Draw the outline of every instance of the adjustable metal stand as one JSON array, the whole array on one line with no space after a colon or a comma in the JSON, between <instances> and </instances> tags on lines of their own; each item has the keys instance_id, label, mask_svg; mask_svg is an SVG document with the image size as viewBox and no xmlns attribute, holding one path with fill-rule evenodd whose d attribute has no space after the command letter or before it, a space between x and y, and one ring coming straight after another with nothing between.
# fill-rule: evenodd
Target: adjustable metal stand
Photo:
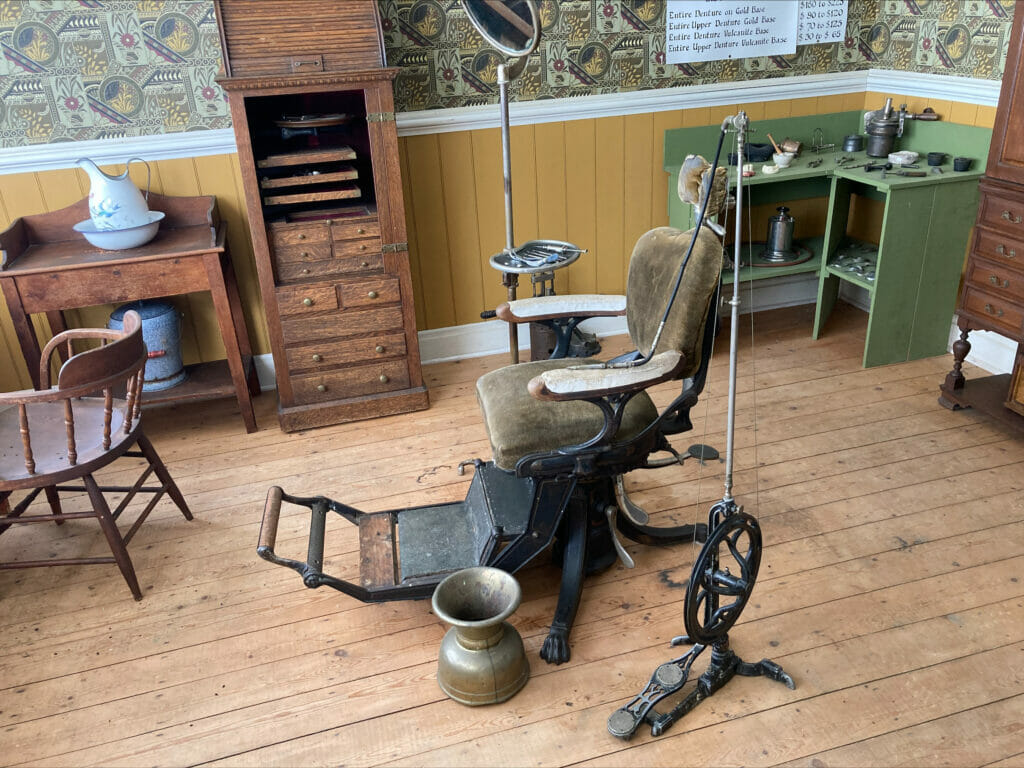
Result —
<instances>
[{"instance_id":1,"label":"adjustable metal stand","mask_svg":"<svg viewBox=\"0 0 1024 768\"><path fill-rule=\"evenodd\" d=\"M731 301L731 326L725 486L724 498L711 507L708 523L708 537L694 564L684 600L684 623L687 634L673 639L671 645L693 644L689 652L658 667L643 690L629 703L612 714L607 725L610 734L623 739L629 739L641 724L647 721L654 736L660 735L704 699L712 695L735 676L764 676L795 689L793 679L778 665L767 659L754 663L744 662L729 646L728 631L738 619L753 590L759 568L762 551L762 538L757 520L743 511L732 496L734 447L739 300L739 280L734 280ZM659 713L653 708L664 699L683 689L696 658L709 646L712 650L710 663L692 691L667 713ZM742 111L722 123L723 134L731 124L737 132L738 155L737 168L741 170L748 118ZM742 230L742 173L737 173L736 233ZM736 237L736 264L740 261L740 239Z\"/></svg>"}]
</instances>

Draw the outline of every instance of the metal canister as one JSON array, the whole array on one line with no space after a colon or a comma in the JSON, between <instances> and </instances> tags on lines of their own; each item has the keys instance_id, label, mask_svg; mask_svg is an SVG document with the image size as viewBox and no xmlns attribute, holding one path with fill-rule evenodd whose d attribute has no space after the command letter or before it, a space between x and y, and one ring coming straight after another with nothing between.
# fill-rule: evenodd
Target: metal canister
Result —
<instances>
[{"instance_id":1,"label":"metal canister","mask_svg":"<svg viewBox=\"0 0 1024 768\"><path fill-rule=\"evenodd\" d=\"M864 137L859 134L853 134L845 136L843 143L843 152L860 152L864 147Z\"/></svg>"},{"instance_id":2,"label":"metal canister","mask_svg":"<svg viewBox=\"0 0 1024 768\"><path fill-rule=\"evenodd\" d=\"M892 109L892 98L887 98L883 109L871 115L871 119L867 120L865 129L868 136L866 154L871 157L886 157L892 152L896 136L901 132L901 122L899 114Z\"/></svg>"},{"instance_id":3,"label":"metal canister","mask_svg":"<svg viewBox=\"0 0 1024 768\"><path fill-rule=\"evenodd\" d=\"M141 318L143 339L148 351L148 358L143 381L143 391L158 391L173 387L184 381L187 375L183 364L180 341L180 317L174 306L169 301L157 299L131 302L120 306L112 312L108 324L109 329L122 330L124 313L130 310L138 312Z\"/></svg>"},{"instance_id":4,"label":"metal canister","mask_svg":"<svg viewBox=\"0 0 1024 768\"><path fill-rule=\"evenodd\" d=\"M790 216L788 207L779 206L777 215L769 218L765 248L761 256L765 261L788 261L794 258L793 243L794 218Z\"/></svg>"}]
</instances>

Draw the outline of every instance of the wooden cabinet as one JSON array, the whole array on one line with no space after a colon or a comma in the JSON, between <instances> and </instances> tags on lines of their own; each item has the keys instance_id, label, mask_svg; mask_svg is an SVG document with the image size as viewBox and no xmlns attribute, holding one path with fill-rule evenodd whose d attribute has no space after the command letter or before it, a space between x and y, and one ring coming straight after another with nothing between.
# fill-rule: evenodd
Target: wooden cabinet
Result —
<instances>
[{"instance_id":1,"label":"wooden cabinet","mask_svg":"<svg viewBox=\"0 0 1024 768\"><path fill-rule=\"evenodd\" d=\"M980 186L980 197L973 238L957 312L960 339L953 344L954 366L941 386L940 403L954 409L973 405L1024 428L1024 392L1021 369L1024 358L1024 78L1021 71L1022 42L1024 38L1024 12L1018 8L1013 23L996 119L984 177ZM969 333L973 330L994 331L1019 343L1013 373L967 382L962 372L962 364L970 350Z\"/></svg>"},{"instance_id":2,"label":"wooden cabinet","mask_svg":"<svg viewBox=\"0 0 1024 768\"><path fill-rule=\"evenodd\" d=\"M280 426L287 431L426 408L429 403L419 363L391 85L397 70L384 68L375 0L289 2L275 1L220 0L217 6L229 76L220 80L229 98L244 185L251 231L277 377Z\"/></svg>"}]
</instances>

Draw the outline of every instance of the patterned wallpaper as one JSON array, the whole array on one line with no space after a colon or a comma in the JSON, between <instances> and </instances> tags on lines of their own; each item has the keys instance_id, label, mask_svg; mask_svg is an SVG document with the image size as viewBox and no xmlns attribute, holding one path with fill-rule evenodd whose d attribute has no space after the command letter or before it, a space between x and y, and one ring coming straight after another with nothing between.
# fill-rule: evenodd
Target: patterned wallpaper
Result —
<instances>
[{"instance_id":1,"label":"patterned wallpaper","mask_svg":"<svg viewBox=\"0 0 1024 768\"><path fill-rule=\"evenodd\" d=\"M801 46L794 55L675 65L665 64L665 2L661 0L538 0L543 38L521 77L509 87L515 100L558 98L604 93L873 68L894 69L999 79L1013 12L1013 0L849 0L847 35L842 43ZM397 108L411 111L497 102L496 68L500 57L486 46L469 23L458 0L379 0L389 62L404 69L396 82Z\"/></svg>"},{"instance_id":2,"label":"patterned wallpaper","mask_svg":"<svg viewBox=\"0 0 1024 768\"><path fill-rule=\"evenodd\" d=\"M230 127L230 118L223 92L214 80L220 68L220 48L212 0L0 0L0 147ZM541 45L511 89L513 100L542 99L730 81L879 68L1000 79L1013 11L1013 0L850 0L846 40L838 44L801 46L794 55L676 65L665 65L665 3L661 0L539 0L543 32ZM396 109L406 111L483 104L497 102L496 67L499 60L472 29L458 0L379 0L389 64L403 68L396 82Z\"/></svg>"}]
</instances>

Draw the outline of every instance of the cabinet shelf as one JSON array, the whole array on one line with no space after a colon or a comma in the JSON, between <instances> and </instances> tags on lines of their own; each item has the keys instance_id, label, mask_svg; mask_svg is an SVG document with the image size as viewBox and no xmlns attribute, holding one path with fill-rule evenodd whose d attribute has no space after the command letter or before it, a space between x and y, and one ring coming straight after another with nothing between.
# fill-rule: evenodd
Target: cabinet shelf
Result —
<instances>
[{"instance_id":1,"label":"cabinet shelf","mask_svg":"<svg viewBox=\"0 0 1024 768\"><path fill-rule=\"evenodd\" d=\"M810 259L802 263L788 266L770 267L759 267L745 266L738 270L741 282L800 274L811 273L818 273L822 264L824 237L815 237L813 238L800 238L798 244L810 250L813 255ZM723 284L732 284L735 274L726 270L723 274ZM733 247L730 243L727 247L728 255L733 256Z\"/></svg>"},{"instance_id":2,"label":"cabinet shelf","mask_svg":"<svg viewBox=\"0 0 1024 768\"><path fill-rule=\"evenodd\" d=\"M257 168L266 168L283 167L321 163L349 161L356 159L356 153L351 147L343 146L329 149L317 148L270 155L256 162Z\"/></svg>"},{"instance_id":3,"label":"cabinet shelf","mask_svg":"<svg viewBox=\"0 0 1024 768\"><path fill-rule=\"evenodd\" d=\"M311 173L299 175L260 179L260 186L264 189L269 189L319 184L351 180L358 178L358 171L350 165L341 165L337 171L318 173Z\"/></svg>"},{"instance_id":4,"label":"cabinet shelf","mask_svg":"<svg viewBox=\"0 0 1024 768\"><path fill-rule=\"evenodd\" d=\"M330 201L356 198L361 196L361 191L358 185L351 183L345 183L334 188L285 194L269 195L263 197L264 205L281 205Z\"/></svg>"}]
</instances>

